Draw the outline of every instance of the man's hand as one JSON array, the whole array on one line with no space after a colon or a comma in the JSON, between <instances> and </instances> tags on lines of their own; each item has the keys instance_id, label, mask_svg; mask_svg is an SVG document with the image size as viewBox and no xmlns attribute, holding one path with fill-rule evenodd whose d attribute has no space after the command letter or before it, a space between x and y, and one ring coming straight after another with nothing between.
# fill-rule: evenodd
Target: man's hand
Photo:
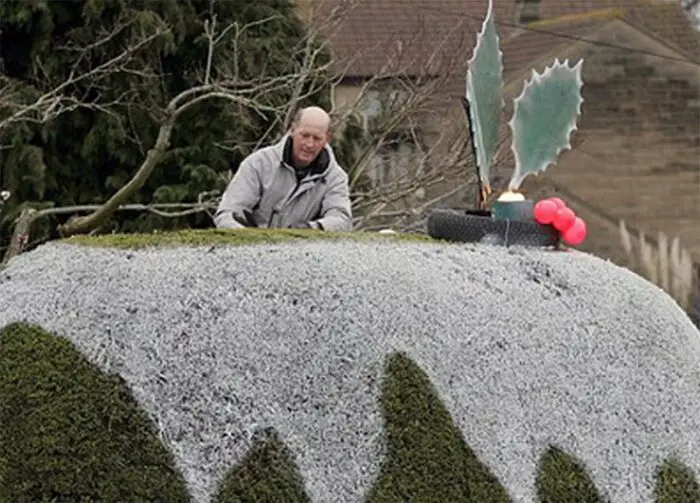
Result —
<instances>
[{"instance_id":1,"label":"man's hand","mask_svg":"<svg viewBox=\"0 0 700 503\"><path fill-rule=\"evenodd\" d=\"M246 227L258 227L253 216L251 212L247 210L242 210L243 215L242 216L233 212L233 217L237 222Z\"/></svg>"}]
</instances>

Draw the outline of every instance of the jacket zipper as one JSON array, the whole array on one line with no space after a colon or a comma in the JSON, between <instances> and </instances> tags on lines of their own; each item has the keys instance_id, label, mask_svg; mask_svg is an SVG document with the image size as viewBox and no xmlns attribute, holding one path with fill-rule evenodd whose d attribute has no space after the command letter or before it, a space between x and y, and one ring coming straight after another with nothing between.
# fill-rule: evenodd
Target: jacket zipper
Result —
<instances>
[{"instance_id":1,"label":"jacket zipper","mask_svg":"<svg viewBox=\"0 0 700 503\"><path fill-rule=\"evenodd\" d=\"M268 229L272 224L274 218L294 197L298 192L300 188L304 181L309 182L318 179L322 178L323 175L317 175L312 179L297 179L295 186L285 200L279 205L272 210L271 215L268 221Z\"/></svg>"}]
</instances>

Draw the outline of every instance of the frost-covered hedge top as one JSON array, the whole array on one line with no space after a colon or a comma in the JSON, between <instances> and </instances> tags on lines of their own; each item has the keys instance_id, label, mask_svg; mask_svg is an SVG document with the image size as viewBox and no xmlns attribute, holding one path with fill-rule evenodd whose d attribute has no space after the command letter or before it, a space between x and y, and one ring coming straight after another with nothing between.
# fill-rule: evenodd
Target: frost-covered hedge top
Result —
<instances>
[{"instance_id":1,"label":"frost-covered hedge top","mask_svg":"<svg viewBox=\"0 0 700 503\"><path fill-rule=\"evenodd\" d=\"M700 334L669 296L632 273L584 253L401 241L344 239L232 246L226 244L135 249L95 248L54 242L13 259L0 276L0 328L14 321L30 321L69 339L104 371L119 372L159 428L196 501L208 501L225 472L246 453L253 431L272 426L291 450L313 501L361 501L377 476L384 453L383 423L377 398L385 355L400 350L425 370L464 437L516 501L534 501L535 466L540 453L553 443L584 461L597 485L614 501L651 501L652 476L658 464L672 454L700 474Z\"/></svg>"}]
</instances>

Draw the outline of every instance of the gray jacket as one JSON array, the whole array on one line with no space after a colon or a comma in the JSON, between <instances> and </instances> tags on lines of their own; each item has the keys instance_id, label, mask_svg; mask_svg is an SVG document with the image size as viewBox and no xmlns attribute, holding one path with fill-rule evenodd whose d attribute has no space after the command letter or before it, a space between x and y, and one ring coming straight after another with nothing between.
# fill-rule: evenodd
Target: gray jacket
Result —
<instances>
[{"instance_id":1,"label":"gray jacket","mask_svg":"<svg viewBox=\"0 0 700 503\"><path fill-rule=\"evenodd\" d=\"M313 227L331 231L350 231L352 227L352 218L348 179L347 175L337 162L329 145L320 156L324 162L315 163L310 173L299 182L294 168L283 160L289 136L285 135L279 142L254 152L243 160L221 199L214 221L217 228L237 228L243 226L232 217L234 213L242 216L244 209L251 212L258 227L285 228L308 221Z\"/></svg>"}]
</instances>

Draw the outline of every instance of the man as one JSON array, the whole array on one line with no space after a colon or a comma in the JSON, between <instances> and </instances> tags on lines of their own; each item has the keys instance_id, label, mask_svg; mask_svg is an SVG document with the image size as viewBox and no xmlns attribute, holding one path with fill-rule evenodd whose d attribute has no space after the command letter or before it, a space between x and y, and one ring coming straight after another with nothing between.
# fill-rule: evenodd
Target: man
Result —
<instances>
[{"instance_id":1,"label":"man","mask_svg":"<svg viewBox=\"0 0 700 503\"><path fill-rule=\"evenodd\" d=\"M330 116L320 107L307 107L297 113L289 130L279 142L254 152L243 160L223 195L213 221L217 228L257 227L280 228L305 228L332 231L349 231L352 227L352 216L347 175L337 162L328 143L330 139Z\"/></svg>"}]
</instances>

